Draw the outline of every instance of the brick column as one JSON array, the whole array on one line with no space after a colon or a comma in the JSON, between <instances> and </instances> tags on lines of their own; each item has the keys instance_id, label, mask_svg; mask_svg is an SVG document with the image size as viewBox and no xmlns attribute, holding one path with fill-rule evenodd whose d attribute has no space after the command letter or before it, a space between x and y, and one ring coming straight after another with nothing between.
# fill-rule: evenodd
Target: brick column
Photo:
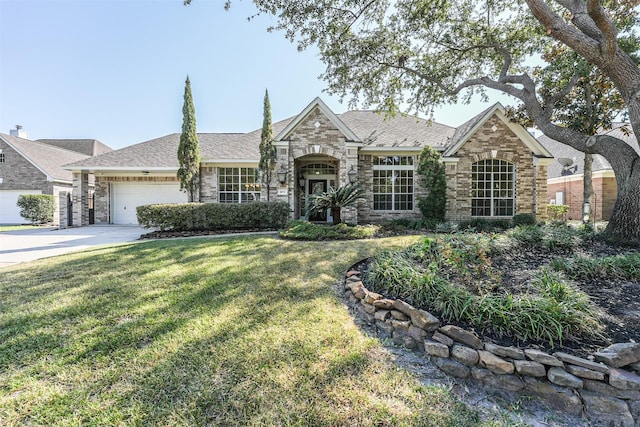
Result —
<instances>
[{"instance_id":1,"label":"brick column","mask_svg":"<svg viewBox=\"0 0 640 427\"><path fill-rule=\"evenodd\" d=\"M58 195L59 219L59 228L62 229L68 228L67 203L67 198L68 192L64 191L60 191Z\"/></svg>"},{"instance_id":2,"label":"brick column","mask_svg":"<svg viewBox=\"0 0 640 427\"><path fill-rule=\"evenodd\" d=\"M84 226L89 224L88 199L88 192L89 186L88 173L84 172L74 172L73 177L73 226Z\"/></svg>"}]
</instances>

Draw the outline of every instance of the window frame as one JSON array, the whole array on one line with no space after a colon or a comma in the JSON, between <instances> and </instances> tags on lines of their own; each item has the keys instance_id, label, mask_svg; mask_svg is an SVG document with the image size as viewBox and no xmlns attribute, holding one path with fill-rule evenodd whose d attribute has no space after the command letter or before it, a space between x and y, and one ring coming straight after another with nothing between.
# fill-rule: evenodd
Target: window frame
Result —
<instances>
[{"instance_id":1,"label":"window frame","mask_svg":"<svg viewBox=\"0 0 640 427\"><path fill-rule=\"evenodd\" d=\"M379 155L373 156L372 193L373 197L372 206L373 210L379 212L383 211L392 212L409 212L414 210L415 192L415 156L409 155ZM391 191L380 191L386 189Z\"/></svg>"},{"instance_id":2,"label":"window frame","mask_svg":"<svg viewBox=\"0 0 640 427\"><path fill-rule=\"evenodd\" d=\"M244 167L217 167L217 189L218 203L247 203L255 201L260 201L260 197L261 187L258 176L258 168ZM227 189L229 185L232 189ZM251 176L251 180L247 179Z\"/></svg>"},{"instance_id":3,"label":"window frame","mask_svg":"<svg viewBox=\"0 0 640 427\"><path fill-rule=\"evenodd\" d=\"M516 210L516 179L517 169L515 164L506 160L493 158L479 161L471 164L471 216L479 218L501 218L514 217ZM490 169L486 168L490 164Z\"/></svg>"}]
</instances>

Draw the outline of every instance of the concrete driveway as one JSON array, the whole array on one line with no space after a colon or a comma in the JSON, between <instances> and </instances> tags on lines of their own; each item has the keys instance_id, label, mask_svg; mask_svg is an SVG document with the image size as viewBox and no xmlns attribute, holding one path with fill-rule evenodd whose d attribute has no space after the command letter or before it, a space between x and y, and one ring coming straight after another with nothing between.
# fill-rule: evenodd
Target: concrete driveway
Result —
<instances>
[{"instance_id":1,"label":"concrete driveway","mask_svg":"<svg viewBox=\"0 0 640 427\"><path fill-rule=\"evenodd\" d=\"M142 235L150 231L137 226L96 225L66 229L41 228L30 230L10 231L0 233L0 268L20 263L82 250L95 246L135 241Z\"/></svg>"}]
</instances>

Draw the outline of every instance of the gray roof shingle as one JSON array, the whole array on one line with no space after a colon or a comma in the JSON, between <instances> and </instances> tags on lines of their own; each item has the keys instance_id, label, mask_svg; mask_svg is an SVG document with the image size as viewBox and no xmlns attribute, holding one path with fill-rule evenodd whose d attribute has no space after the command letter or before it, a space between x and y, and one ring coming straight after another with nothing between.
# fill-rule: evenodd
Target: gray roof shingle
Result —
<instances>
[{"instance_id":1,"label":"gray roof shingle","mask_svg":"<svg viewBox=\"0 0 640 427\"><path fill-rule=\"evenodd\" d=\"M384 115L368 110L357 110L343 113L337 116L360 138L364 147L375 147L394 148L399 147L414 148L422 148L427 145L437 148L443 148L449 144L449 138L453 136L455 128L435 122L431 122L414 116L397 115L386 119Z\"/></svg>"},{"instance_id":2,"label":"gray roof shingle","mask_svg":"<svg viewBox=\"0 0 640 427\"><path fill-rule=\"evenodd\" d=\"M337 116L363 141L365 147L395 148L400 147L419 149L427 145L439 148L444 148L455 131L453 127L410 116L399 115L385 120L384 116L373 111L350 111ZM67 165L68 168L99 169L116 168L147 169L177 169L179 165L176 154L179 143L180 133L174 133L157 138ZM198 133L200 153L202 161L258 160L261 128L248 133ZM280 133L297 115L273 124L274 135Z\"/></svg>"},{"instance_id":3,"label":"gray roof shingle","mask_svg":"<svg viewBox=\"0 0 640 427\"><path fill-rule=\"evenodd\" d=\"M83 160L90 157L86 155L44 143L16 137L0 133L0 137L24 157L33 164L54 180L71 182L73 178L72 172L62 168L62 165Z\"/></svg>"},{"instance_id":4,"label":"gray roof shingle","mask_svg":"<svg viewBox=\"0 0 640 427\"><path fill-rule=\"evenodd\" d=\"M92 156L103 154L107 152L113 151L111 148L99 141L94 139L38 139L37 141L69 150Z\"/></svg>"}]
</instances>

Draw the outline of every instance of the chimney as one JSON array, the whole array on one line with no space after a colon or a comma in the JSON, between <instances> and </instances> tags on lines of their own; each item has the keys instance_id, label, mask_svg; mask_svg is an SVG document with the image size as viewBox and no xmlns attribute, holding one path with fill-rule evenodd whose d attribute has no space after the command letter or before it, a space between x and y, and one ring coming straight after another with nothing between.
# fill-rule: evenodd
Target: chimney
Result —
<instances>
[{"instance_id":1,"label":"chimney","mask_svg":"<svg viewBox=\"0 0 640 427\"><path fill-rule=\"evenodd\" d=\"M16 125L16 129L11 129L10 131L10 135L16 137L25 139L29 139L29 135L28 132L23 129L22 125Z\"/></svg>"}]
</instances>

